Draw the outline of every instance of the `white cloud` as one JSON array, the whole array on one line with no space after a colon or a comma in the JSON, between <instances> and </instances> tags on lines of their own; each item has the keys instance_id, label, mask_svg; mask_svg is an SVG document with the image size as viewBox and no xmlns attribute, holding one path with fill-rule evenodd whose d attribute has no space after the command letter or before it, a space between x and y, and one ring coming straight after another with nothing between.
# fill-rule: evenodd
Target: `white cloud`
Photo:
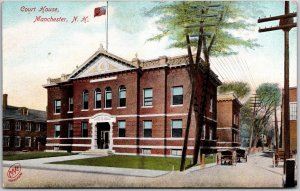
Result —
<instances>
[{"instance_id":1,"label":"white cloud","mask_svg":"<svg viewBox=\"0 0 300 191\"><path fill-rule=\"evenodd\" d=\"M30 54L30 52L26 52L30 46L38 44L51 35L52 33L56 28L57 24L55 23L35 23L26 21L3 30L3 53L4 63L6 64L10 64L4 61L9 61L13 58L19 58L25 55L26 54Z\"/></svg>"}]
</instances>

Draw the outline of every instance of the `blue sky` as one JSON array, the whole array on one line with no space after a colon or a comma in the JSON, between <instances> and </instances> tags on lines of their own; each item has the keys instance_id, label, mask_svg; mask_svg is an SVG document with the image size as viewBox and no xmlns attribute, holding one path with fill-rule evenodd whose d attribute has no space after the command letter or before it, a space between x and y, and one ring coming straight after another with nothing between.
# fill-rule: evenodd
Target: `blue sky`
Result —
<instances>
[{"instance_id":1,"label":"blue sky","mask_svg":"<svg viewBox=\"0 0 300 191\"><path fill-rule=\"evenodd\" d=\"M80 65L96 51L101 43L105 45L105 16L93 18L93 11L95 7L106 5L106 2L58 2L4 2L3 7L3 88L3 92L9 94L9 104L30 107L40 109L45 109L47 101L46 90L42 87L48 77L57 78L63 73L71 73L77 65ZM130 61L137 54L140 59L147 59L156 58L163 55L171 56L187 54L185 49L168 49L169 41L167 37L159 42L145 42L149 38L158 32L155 23L157 17L148 18L143 15L143 11L152 7L156 2L109 2L109 51ZM238 58L244 61L243 66L240 70L244 70L248 67L253 79L253 89L263 82L279 83L282 88L283 81L283 31L278 31L263 33L257 33L258 25L251 32L235 31L234 34L247 38L256 38L261 47L254 50L237 49L239 53ZM242 5L249 6L250 11L254 9L257 3L262 7L263 12L258 17L283 14L284 8L284 3L280 1L260 2L253 3L241 2ZM233 69L237 66L229 62L233 58L229 58L225 70L219 66L220 62L212 57L212 67L219 76L222 81L230 81L234 79L229 77L230 70L226 70L232 68L232 72L236 74L235 79L247 81L250 77ZM290 86L296 86L296 62L297 32L295 28L290 31ZM89 23L33 23L35 16L52 17L66 17L69 21L75 16L88 16ZM42 14L38 12L26 13L19 11L22 6L39 8L43 6L59 8L59 12ZM271 24L261 23L259 27L270 26ZM291 10L296 11L295 4L291 4ZM251 22L256 23L256 19Z\"/></svg>"}]
</instances>

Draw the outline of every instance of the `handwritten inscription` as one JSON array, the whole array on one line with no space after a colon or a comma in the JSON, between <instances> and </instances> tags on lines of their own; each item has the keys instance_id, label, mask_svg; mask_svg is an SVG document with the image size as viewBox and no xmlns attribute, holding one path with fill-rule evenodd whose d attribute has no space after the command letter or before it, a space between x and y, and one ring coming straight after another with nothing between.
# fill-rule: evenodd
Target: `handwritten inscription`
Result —
<instances>
[{"instance_id":1,"label":"handwritten inscription","mask_svg":"<svg viewBox=\"0 0 300 191\"><path fill-rule=\"evenodd\" d=\"M63 17L62 15L57 15L58 13L62 14L61 13L59 9L60 8L43 6L37 7L32 7L22 6L21 5L20 10L23 13L32 14L36 14L38 13L40 15L34 15L33 18L33 23L42 23L49 22L64 23L68 23L69 21L70 20L72 24L75 23L87 23L90 21L89 20L88 16L74 16L68 19L67 17ZM43 16L42 14L47 14L47 16L45 15Z\"/></svg>"},{"instance_id":2,"label":"handwritten inscription","mask_svg":"<svg viewBox=\"0 0 300 191\"><path fill-rule=\"evenodd\" d=\"M59 12L59 9L57 8L53 8L45 6L41 6L38 10L36 7L28 7L22 6L20 9L21 12L32 13L30 12L35 12L37 11L42 13L53 12Z\"/></svg>"}]
</instances>

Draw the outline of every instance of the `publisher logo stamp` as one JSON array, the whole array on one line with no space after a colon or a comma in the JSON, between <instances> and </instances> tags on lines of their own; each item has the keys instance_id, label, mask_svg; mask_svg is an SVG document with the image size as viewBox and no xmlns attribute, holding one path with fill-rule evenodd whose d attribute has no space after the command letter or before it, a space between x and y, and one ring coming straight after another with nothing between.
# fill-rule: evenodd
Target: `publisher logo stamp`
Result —
<instances>
[{"instance_id":1,"label":"publisher logo stamp","mask_svg":"<svg viewBox=\"0 0 300 191\"><path fill-rule=\"evenodd\" d=\"M17 164L13 164L12 167L11 165L7 172L8 181L13 182L17 180L21 177L22 174L21 169L21 165L19 163L15 163Z\"/></svg>"}]
</instances>

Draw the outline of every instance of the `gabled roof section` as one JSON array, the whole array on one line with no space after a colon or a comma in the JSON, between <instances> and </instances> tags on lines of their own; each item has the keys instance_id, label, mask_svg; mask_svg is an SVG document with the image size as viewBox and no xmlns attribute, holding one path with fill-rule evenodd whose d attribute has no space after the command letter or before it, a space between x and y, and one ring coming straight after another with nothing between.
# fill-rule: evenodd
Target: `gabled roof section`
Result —
<instances>
[{"instance_id":1,"label":"gabled roof section","mask_svg":"<svg viewBox=\"0 0 300 191\"><path fill-rule=\"evenodd\" d=\"M7 107L3 109L3 118L6 119L10 119L26 121L39 122L46 122L47 116L46 112L44 111L32 109L30 109L23 107L7 106ZM22 114L22 109L28 110L26 112L26 114Z\"/></svg>"},{"instance_id":2,"label":"gabled roof section","mask_svg":"<svg viewBox=\"0 0 300 191\"><path fill-rule=\"evenodd\" d=\"M76 69L68 76L68 80L70 79L74 79L78 78L91 76L118 71L122 71L126 70L135 69L136 67L132 65L129 61L107 52L102 48L101 48L93 54L89 59Z\"/></svg>"}]
</instances>

